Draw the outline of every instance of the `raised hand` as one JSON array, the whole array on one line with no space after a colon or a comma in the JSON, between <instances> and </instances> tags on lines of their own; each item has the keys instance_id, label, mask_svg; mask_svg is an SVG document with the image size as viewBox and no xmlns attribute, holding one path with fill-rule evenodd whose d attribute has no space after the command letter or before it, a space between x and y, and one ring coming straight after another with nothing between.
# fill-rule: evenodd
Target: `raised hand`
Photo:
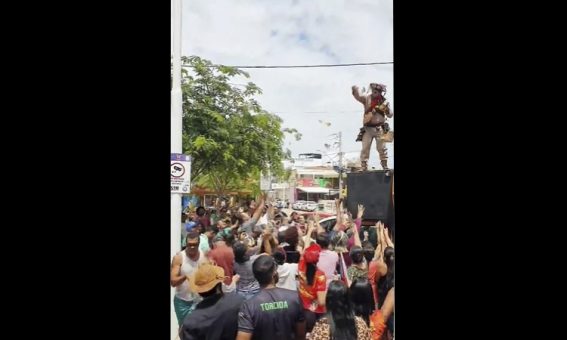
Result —
<instances>
[{"instance_id":1,"label":"raised hand","mask_svg":"<svg viewBox=\"0 0 567 340\"><path fill-rule=\"evenodd\" d=\"M357 217L358 219L362 218L363 215L365 210L364 206L360 204L358 204L358 208Z\"/></svg>"}]
</instances>

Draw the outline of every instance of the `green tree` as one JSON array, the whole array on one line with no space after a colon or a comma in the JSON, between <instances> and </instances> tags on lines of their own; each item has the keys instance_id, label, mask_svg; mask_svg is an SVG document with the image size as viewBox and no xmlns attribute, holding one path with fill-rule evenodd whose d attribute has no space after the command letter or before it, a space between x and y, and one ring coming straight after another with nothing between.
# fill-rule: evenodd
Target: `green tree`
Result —
<instances>
[{"instance_id":1,"label":"green tree","mask_svg":"<svg viewBox=\"0 0 567 340\"><path fill-rule=\"evenodd\" d=\"M182 58L182 62L192 67L183 70L182 79L183 103L183 152L192 156L192 181L211 184L217 193L221 194L238 186L249 182L250 176L261 172L266 173L268 168L273 176L280 177L286 175L281 162L290 156L289 150L283 150L284 134L293 134L298 141L302 137L295 129L283 128L281 118L262 109L254 97L262 93L261 89L250 81L241 87L229 82L235 78L240 77L249 78L249 74L241 70L225 66L215 66L210 61L194 56Z\"/></svg>"},{"instance_id":2,"label":"green tree","mask_svg":"<svg viewBox=\"0 0 567 340\"><path fill-rule=\"evenodd\" d=\"M260 175L259 171L255 171L246 177L242 177L233 175L223 177L222 175L218 173L214 174L206 173L200 176L196 184L201 187L212 188L218 195L222 195L234 191L236 192L249 191L249 195L253 197L257 196L261 192L258 179Z\"/></svg>"}]
</instances>

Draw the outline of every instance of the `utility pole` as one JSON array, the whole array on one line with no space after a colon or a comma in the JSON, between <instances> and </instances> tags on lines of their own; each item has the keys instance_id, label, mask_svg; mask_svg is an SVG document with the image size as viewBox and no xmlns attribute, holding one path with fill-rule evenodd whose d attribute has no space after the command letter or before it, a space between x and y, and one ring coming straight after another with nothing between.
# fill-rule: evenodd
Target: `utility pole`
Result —
<instances>
[{"instance_id":1,"label":"utility pole","mask_svg":"<svg viewBox=\"0 0 567 340\"><path fill-rule=\"evenodd\" d=\"M181 0L172 0L173 34L173 83L171 93L171 153L179 154L182 153L182 107L181 72ZM174 256L181 248L181 194L177 193L171 193L171 255Z\"/></svg>"},{"instance_id":2,"label":"utility pole","mask_svg":"<svg viewBox=\"0 0 567 340\"><path fill-rule=\"evenodd\" d=\"M172 20L173 24L172 29L172 35L173 53L172 60L173 66L171 98L171 154L182 154L182 102L181 79L181 30L182 26L181 21L181 0L171 0ZM171 259L181 248L181 215L182 211L181 200L181 194L171 192L170 240ZM177 331L181 325L177 325L177 321L172 307L171 309L170 324L171 324L170 339L174 339L178 333ZM170 294L171 294L170 307L176 290L172 288Z\"/></svg>"},{"instance_id":3,"label":"utility pole","mask_svg":"<svg viewBox=\"0 0 567 340\"><path fill-rule=\"evenodd\" d=\"M338 137L339 157L339 168L338 166L339 172L339 197L341 196L343 187L342 177L343 169L343 161L342 142L342 133L340 130L338 133Z\"/></svg>"}]
</instances>

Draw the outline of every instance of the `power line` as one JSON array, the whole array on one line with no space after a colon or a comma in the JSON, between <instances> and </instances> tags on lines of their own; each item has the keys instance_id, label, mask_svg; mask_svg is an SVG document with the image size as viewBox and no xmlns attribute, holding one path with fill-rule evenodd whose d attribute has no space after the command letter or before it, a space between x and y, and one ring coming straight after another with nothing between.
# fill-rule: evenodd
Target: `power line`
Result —
<instances>
[{"instance_id":1,"label":"power line","mask_svg":"<svg viewBox=\"0 0 567 340\"><path fill-rule=\"evenodd\" d=\"M265 69L288 68L312 68L335 67L341 67L362 66L381 65L394 64L393 60L388 62L382 62L360 63L333 64L302 65L280 65L258 66L238 66L216 65L211 66L215 68L226 67L231 67L241 69ZM193 67L193 65L188 65L184 64L183 67Z\"/></svg>"},{"instance_id":2,"label":"power line","mask_svg":"<svg viewBox=\"0 0 567 340\"><path fill-rule=\"evenodd\" d=\"M280 114L296 113L315 114L323 114L334 115L340 113L344 113L359 112L362 110L350 110L338 111L334 110L324 111L273 111L267 110L270 112Z\"/></svg>"}]
</instances>

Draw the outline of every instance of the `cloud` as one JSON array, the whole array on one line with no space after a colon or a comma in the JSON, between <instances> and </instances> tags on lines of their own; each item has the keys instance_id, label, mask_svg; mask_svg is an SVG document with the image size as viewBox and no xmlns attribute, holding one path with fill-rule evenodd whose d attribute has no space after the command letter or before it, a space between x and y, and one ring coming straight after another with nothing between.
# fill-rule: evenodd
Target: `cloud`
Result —
<instances>
[{"instance_id":1,"label":"cloud","mask_svg":"<svg viewBox=\"0 0 567 340\"><path fill-rule=\"evenodd\" d=\"M232 65L298 65L393 61L393 0L281 0L268 2L264 0L192 0L183 2L183 35L182 50L185 55L198 55L219 64ZM393 65L387 65L349 67L286 69L247 69L251 76L251 80L263 89L263 95L258 97L259 103L270 112L276 112L284 121L284 126L297 128L303 135L302 141L287 138L285 146L290 148L293 155L325 149L324 144L329 142L329 135L341 131L343 136L343 150L352 152L356 156L362 145L354 141L362 120L362 106L352 98L350 91L352 85L368 87L369 82L378 82L386 84L388 88L387 96L393 109L394 103ZM379 165L377 152L372 151L370 165ZM393 160L392 144L389 145L390 160ZM319 119L331 123L330 126L319 123Z\"/></svg>"}]
</instances>

